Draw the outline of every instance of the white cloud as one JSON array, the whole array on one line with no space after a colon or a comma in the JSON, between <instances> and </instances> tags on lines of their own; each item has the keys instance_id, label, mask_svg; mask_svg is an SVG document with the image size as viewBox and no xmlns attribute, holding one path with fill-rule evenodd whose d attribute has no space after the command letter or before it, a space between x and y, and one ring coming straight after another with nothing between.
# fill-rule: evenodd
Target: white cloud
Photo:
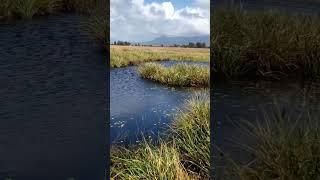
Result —
<instances>
[{"instance_id":1,"label":"white cloud","mask_svg":"<svg viewBox=\"0 0 320 180\"><path fill-rule=\"evenodd\" d=\"M183 7L185 8L176 9L170 1L161 3L151 2L153 3L145 3L144 0L111 0L111 40L142 41L147 41L162 35L183 36L192 36L196 35L209 34L209 18L210 14L209 5L209 0L196 0L189 6Z\"/></svg>"}]
</instances>

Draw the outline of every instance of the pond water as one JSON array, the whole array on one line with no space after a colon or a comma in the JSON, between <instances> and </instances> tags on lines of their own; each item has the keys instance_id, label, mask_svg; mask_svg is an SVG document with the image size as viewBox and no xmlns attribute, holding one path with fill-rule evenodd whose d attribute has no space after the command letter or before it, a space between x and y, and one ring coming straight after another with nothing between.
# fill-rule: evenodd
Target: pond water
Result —
<instances>
[{"instance_id":1,"label":"pond water","mask_svg":"<svg viewBox=\"0 0 320 180\"><path fill-rule=\"evenodd\" d=\"M55 16L36 18L29 21L17 21L0 24L0 143L0 179L10 176L15 180L44 179L65 179L72 177L79 179L103 179L105 170L106 128L106 94L106 79L105 74L107 70L105 63L105 57L88 36L81 28L81 23L85 21L84 17L69 15L59 15Z\"/></svg>"},{"instance_id":2,"label":"pond water","mask_svg":"<svg viewBox=\"0 0 320 180\"><path fill-rule=\"evenodd\" d=\"M225 82L216 82L213 91L213 120L211 121L214 128L215 133L213 138L216 144L224 154L230 155L235 160L243 162L248 162L252 160L252 157L247 153L241 149L239 144L249 144L252 142L246 135L235 123L241 120L246 120L254 123L264 120L264 113L271 116L272 108L278 106L284 115L291 115L293 120L304 112L311 112L312 116L318 121L317 117L320 117L320 82L316 81L301 81L297 79L291 79L293 80L271 81L236 81L227 83ZM221 155L219 151L212 152L216 155L215 167L223 166L223 160L219 159ZM299 122L303 123L303 119Z\"/></svg>"},{"instance_id":3,"label":"pond water","mask_svg":"<svg viewBox=\"0 0 320 180\"><path fill-rule=\"evenodd\" d=\"M123 144L134 143L142 139L141 134L146 138L157 138L159 133L167 129L175 114L192 95L200 90L188 88L174 88L161 85L161 84L142 79L137 72L137 66L132 66L130 67L111 69L110 86L111 90L110 99L111 103L110 108L111 108L110 113L111 117L110 121L111 133L111 142L115 144ZM159 63L169 66L181 62L175 61L167 61ZM182 63L205 65L209 65L209 63L195 62L184 62Z\"/></svg>"}]
</instances>

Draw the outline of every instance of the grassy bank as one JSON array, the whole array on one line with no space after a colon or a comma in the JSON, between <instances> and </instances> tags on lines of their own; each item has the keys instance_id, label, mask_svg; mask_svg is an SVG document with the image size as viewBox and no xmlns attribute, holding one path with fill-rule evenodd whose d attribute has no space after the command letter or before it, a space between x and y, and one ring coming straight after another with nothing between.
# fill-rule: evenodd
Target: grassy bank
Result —
<instances>
[{"instance_id":1,"label":"grassy bank","mask_svg":"<svg viewBox=\"0 0 320 180\"><path fill-rule=\"evenodd\" d=\"M185 180L192 179L208 179L209 175L210 159L210 152L209 148L210 142L210 130L209 126L210 116L209 100L207 96L197 96L188 102L186 106L176 118L170 129L169 136L164 140L160 140L159 143L153 145L145 141L137 146L126 149L118 147L114 147L111 151L111 179L167 179Z\"/></svg>"},{"instance_id":2,"label":"grassy bank","mask_svg":"<svg viewBox=\"0 0 320 180\"><path fill-rule=\"evenodd\" d=\"M138 71L141 77L145 79L151 80L163 84L170 86L187 87L209 87L210 81L210 73L209 66L193 65L183 64L179 64L173 65L169 67L164 67L166 66L156 63L147 63L139 66Z\"/></svg>"},{"instance_id":3,"label":"grassy bank","mask_svg":"<svg viewBox=\"0 0 320 180\"><path fill-rule=\"evenodd\" d=\"M283 115L283 111L276 110L273 116L269 115L263 122L256 125L246 122L241 124L243 131L247 133L250 138L255 140L256 143L248 145L242 145L248 153L252 154L253 160L247 164L239 164L235 162L231 163L229 172L231 176L236 177L236 179L249 180L276 179L282 180L297 179L312 180L320 178L320 124L318 119L311 119L312 115L308 114L302 118L293 119L294 116Z\"/></svg>"},{"instance_id":4,"label":"grassy bank","mask_svg":"<svg viewBox=\"0 0 320 180\"><path fill-rule=\"evenodd\" d=\"M109 0L0 0L0 15L1 19L16 18L21 18L30 19L34 16L45 15L63 11L66 12L89 13L98 8L106 6Z\"/></svg>"},{"instance_id":5,"label":"grassy bank","mask_svg":"<svg viewBox=\"0 0 320 180\"><path fill-rule=\"evenodd\" d=\"M171 60L176 60L197 61L209 61L209 54L210 56L209 48L186 48L164 47L158 47L124 46L116 46L112 45L111 48L111 67L115 68L120 67L124 67L130 65L135 65L140 63L152 61Z\"/></svg>"},{"instance_id":6,"label":"grassy bank","mask_svg":"<svg viewBox=\"0 0 320 180\"><path fill-rule=\"evenodd\" d=\"M290 16L275 12L260 12L237 10L215 10L212 16L211 36L212 54L211 54L215 64L214 68L217 76L225 76L230 78L249 77L262 77L278 79L289 75L302 76L310 78L318 77L320 74L320 18L315 16L292 15Z\"/></svg>"}]
</instances>

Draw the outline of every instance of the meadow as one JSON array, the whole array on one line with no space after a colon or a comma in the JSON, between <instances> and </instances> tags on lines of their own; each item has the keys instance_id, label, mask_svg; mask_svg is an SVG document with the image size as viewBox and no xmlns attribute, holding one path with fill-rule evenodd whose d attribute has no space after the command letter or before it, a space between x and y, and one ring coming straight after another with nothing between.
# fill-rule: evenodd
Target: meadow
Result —
<instances>
[{"instance_id":1,"label":"meadow","mask_svg":"<svg viewBox=\"0 0 320 180\"><path fill-rule=\"evenodd\" d=\"M313 16L300 14L290 15L275 11L248 11L237 9L216 9L211 16L212 20L211 29L211 56L214 61L214 65L213 69L218 77L236 78L249 77L259 78L278 79L290 76L296 76L308 78L317 78L320 74L320 19L318 15Z\"/></svg>"},{"instance_id":2,"label":"meadow","mask_svg":"<svg viewBox=\"0 0 320 180\"><path fill-rule=\"evenodd\" d=\"M146 63L138 66L138 72L142 78L161 83L168 86L189 87L209 87L210 83L210 70L209 66L192 65L184 64L179 64L173 65L169 67L164 67L166 66L156 63Z\"/></svg>"},{"instance_id":3,"label":"meadow","mask_svg":"<svg viewBox=\"0 0 320 180\"><path fill-rule=\"evenodd\" d=\"M131 65L135 65L146 62L155 61L169 60L198 61L205 61L209 62L210 58L210 52L209 48L191 48L169 47L157 47L135 46L119 46L113 45L110 47L111 53L110 64L112 68L116 68L123 67Z\"/></svg>"},{"instance_id":4,"label":"meadow","mask_svg":"<svg viewBox=\"0 0 320 180\"><path fill-rule=\"evenodd\" d=\"M202 94L198 94L187 102L184 108L182 108L180 113L175 119L171 125L166 137L156 143L145 140L141 143L128 148L113 146L111 152L111 169L110 171L111 179L156 179L174 179L178 180L199 179L209 179L210 157L210 151L209 147L210 141L210 128L209 124L210 120L210 109L209 96Z\"/></svg>"}]
</instances>

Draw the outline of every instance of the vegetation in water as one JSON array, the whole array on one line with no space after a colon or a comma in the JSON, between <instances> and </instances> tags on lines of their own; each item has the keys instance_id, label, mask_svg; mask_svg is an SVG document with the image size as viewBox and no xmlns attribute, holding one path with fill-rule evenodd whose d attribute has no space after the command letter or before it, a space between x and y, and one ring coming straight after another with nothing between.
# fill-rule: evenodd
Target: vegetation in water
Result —
<instances>
[{"instance_id":1,"label":"vegetation in water","mask_svg":"<svg viewBox=\"0 0 320 180\"><path fill-rule=\"evenodd\" d=\"M175 121L172 125L168 137L164 140L160 140L159 143L152 144L145 141L142 143L128 149L119 147L114 147L111 151L111 179L174 179L178 180L199 179L209 179L210 155L209 144L210 146L210 127L209 129L210 113L209 100L207 96L200 95L195 97L187 103L186 108L181 111L181 114L176 117Z\"/></svg>"},{"instance_id":2,"label":"vegetation in water","mask_svg":"<svg viewBox=\"0 0 320 180\"><path fill-rule=\"evenodd\" d=\"M293 116L287 115L282 111L277 108L271 116L266 116L265 120L256 124L248 123L250 122L239 123L239 127L256 143L249 145L243 145L245 151L253 155L253 160L246 164L241 164L231 160L228 169L229 175L238 179L247 180L275 179L288 180L296 180L300 179L309 180L320 179L320 124L317 119L313 119L311 114L304 115L293 119Z\"/></svg>"},{"instance_id":3,"label":"vegetation in water","mask_svg":"<svg viewBox=\"0 0 320 180\"><path fill-rule=\"evenodd\" d=\"M108 47L109 41L109 22L110 14L106 7L107 6L102 6L106 8L100 8L96 9L94 13L92 13L90 17L88 22L85 24L85 28L89 33L96 41L99 45L105 49L109 48Z\"/></svg>"},{"instance_id":4,"label":"vegetation in water","mask_svg":"<svg viewBox=\"0 0 320 180\"><path fill-rule=\"evenodd\" d=\"M214 70L218 76L225 76L231 78L236 78L246 76L262 77L279 79L289 75L296 75L300 73L305 77L313 78L320 76L320 20L319 16L297 15L289 15L278 12L250 11L236 9L220 10L213 11L212 18L211 33L212 59L214 59Z\"/></svg>"},{"instance_id":5,"label":"vegetation in water","mask_svg":"<svg viewBox=\"0 0 320 180\"><path fill-rule=\"evenodd\" d=\"M110 64L112 68L123 67L130 65L135 65L140 63L152 61L171 60L199 61L209 61L210 51L208 48L185 48L163 47L152 47L130 46L117 46L111 45L111 60Z\"/></svg>"},{"instance_id":6,"label":"vegetation in water","mask_svg":"<svg viewBox=\"0 0 320 180\"><path fill-rule=\"evenodd\" d=\"M209 87L210 83L210 70L209 66L198 65L182 64L178 64L167 67L158 63L154 63L150 62L152 63L147 63L143 64L138 67L138 71L141 77L145 79L151 80L157 82L170 86L189 87Z\"/></svg>"}]
</instances>

